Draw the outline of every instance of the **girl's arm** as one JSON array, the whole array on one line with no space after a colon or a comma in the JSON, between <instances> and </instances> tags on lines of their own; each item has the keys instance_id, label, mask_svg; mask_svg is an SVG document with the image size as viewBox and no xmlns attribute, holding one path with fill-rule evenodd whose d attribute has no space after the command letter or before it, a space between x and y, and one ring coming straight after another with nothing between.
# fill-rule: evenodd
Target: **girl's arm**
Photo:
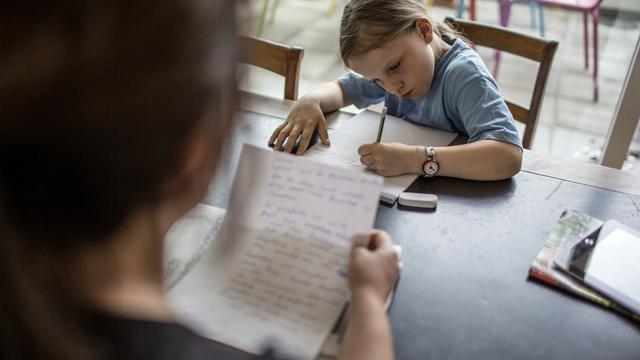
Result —
<instances>
[{"instance_id":1,"label":"girl's arm","mask_svg":"<svg viewBox=\"0 0 640 360\"><path fill-rule=\"evenodd\" d=\"M322 85L299 99L294 105L286 120L275 129L268 141L269 144L273 144L275 150L283 150L290 153L299 136L300 138L300 144L298 148L297 154L303 154L306 150L313 134L314 130L318 129L318 134L323 144L329 145L329 138L324 113L334 111L351 104L341 87L337 81L333 81Z\"/></svg>"},{"instance_id":2,"label":"girl's arm","mask_svg":"<svg viewBox=\"0 0 640 360\"><path fill-rule=\"evenodd\" d=\"M323 113L331 112L350 105L351 103L337 80L323 84L309 93L304 95L303 98L310 98L317 101Z\"/></svg>"},{"instance_id":3,"label":"girl's arm","mask_svg":"<svg viewBox=\"0 0 640 360\"><path fill-rule=\"evenodd\" d=\"M436 147L436 159L439 164L439 170L436 176L445 176L476 180L498 180L510 178L520 171L522 159L522 150L517 146L509 143L493 140L479 140L475 142L461 145L442 147ZM394 176L411 173L416 174L422 174L422 165L427 158L423 146L416 147L399 143L372 143L360 146L358 150L361 162L376 173L383 176Z\"/></svg>"},{"instance_id":4,"label":"girl's arm","mask_svg":"<svg viewBox=\"0 0 640 360\"><path fill-rule=\"evenodd\" d=\"M480 140L475 142L461 145L435 148L436 152L436 159L439 163L439 171L437 175L476 180L498 180L510 178L519 172L521 168L522 158L522 150L516 145L504 142L493 140ZM422 161L426 160L426 154L422 151Z\"/></svg>"}]
</instances>

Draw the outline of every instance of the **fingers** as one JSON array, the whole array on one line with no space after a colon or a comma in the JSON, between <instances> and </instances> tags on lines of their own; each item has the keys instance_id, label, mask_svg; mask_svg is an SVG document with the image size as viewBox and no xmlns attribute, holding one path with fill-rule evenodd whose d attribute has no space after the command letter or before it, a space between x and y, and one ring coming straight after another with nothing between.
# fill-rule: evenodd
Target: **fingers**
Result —
<instances>
[{"instance_id":1,"label":"fingers","mask_svg":"<svg viewBox=\"0 0 640 360\"><path fill-rule=\"evenodd\" d=\"M381 300L385 300L399 274L400 266L399 257L399 253L394 246L390 237L386 232L378 230L372 230L366 235L362 235L353 239L354 244L351 250L350 256L349 273L349 285L352 291L367 287L374 290L380 297Z\"/></svg>"},{"instance_id":2,"label":"fingers","mask_svg":"<svg viewBox=\"0 0 640 360\"><path fill-rule=\"evenodd\" d=\"M293 128L289 134L286 141L285 150L287 153L291 152L301 132L301 127L297 125L293 127Z\"/></svg>"},{"instance_id":3,"label":"fingers","mask_svg":"<svg viewBox=\"0 0 640 360\"><path fill-rule=\"evenodd\" d=\"M300 136L300 142L296 154L301 155L308 149L313 133L315 127L318 127L318 133L323 144L329 145L329 141L328 132L324 118L320 117L316 122L309 119L306 121L301 121L299 119L288 119L277 127L272 134L268 141L269 145L273 144L274 150L291 152Z\"/></svg>"},{"instance_id":4,"label":"fingers","mask_svg":"<svg viewBox=\"0 0 640 360\"><path fill-rule=\"evenodd\" d=\"M365 247L360 246L356 246L351 249L350 256L350 265L357 264L357 267L363 266L360 262L372 256L370 251Z\"/></svg>"},{"instance_id":5,"label":"fingers","mask_svg":"<svg viewBox=\"0 0 640 360\"><path fill-rule=\"evenodd\" d=\"M360 162L364 165L371 170L376 171L375 159L373 154L374 152L374 144L365 144L358 147L358 153L360 156Z\"/></svg>"},{"instance_id":6,"label":"fingers","mask_svg":"<svg viewBox=\"0 0 640 360\"><path fill-rule=\"evenodd\" d=\"M374 163L375 162L374 157L372 154L368 154L364 156L361 156L360 158L360 162L364 165L371 167Z\"/></svg>"},{"instance_id":7,"label":"fingers","mask_svg":"<svg viewBox=\"0 0 640 360\"><path fill-rule=\"evenodd\" d=\"M300 143L296 155L300 155L304 154L307 149L312 137L313 133L313 129L311 128L304 128L302 132Z\"/></svg>"},{"instance_id":8,"label":"fingers","mask_svg":"<svg viewBox=\"0 0 640 360\"><path fill-rule=\"evenodd\" d=\"M379 249L393 249L393 243L389 234L385 231L376 229L372 229L368 234L363 234L354 236L352 240L352 246L355 248L359 248L366 249L370 251L375 251Z\"/></svg>"},{"instance_id":9,"label":"fingers","mask_svg":"<svg viewBox=\"0 0 640 360\"><path fill-rule=\"evenodd\" d=\"M318 123L318 134L320 138L322 143L325 145L330 145L330 139L329 141L328 131L326 123L326 121L323 117Z\"/></svg>"},{"instance_id":10,"label":"fingers","mask_svg":"<svg viewBox=\"0 0 640 360\"><path fill-rule=\"evenodd\" d=\"M268 145L271 145L276 139L280 133L283 128L288 124L288 121L284 121L275 129L268 141Z\"/></svg>"},{"instance_id":11,"label":"fingers","mask_svg":"<svg viewBox=\"0 0 640 360\"><path fill-rule=\"evenodd\" d=\"M280 151L282 146L293 127L290 123L287 123L281 130L276 139L274 145L274 150L279 151Z\"/></svg>"},{"instance_id":12,"label":"fingers","mask_svg":"<svg viewBox=\"0 0 640 360\"><path fill-rule=\"evenodd\" d=\"M384 231L375 229L370 232L369 240L370 239L369 243L367 248L372 251L393 249L393 243L389 234Z\"/></svg>"},{"instance_id":13,"label":"fingers","mask_svg":"<svg viewBox=\"0 0 640 360\"><path fill-rule=\"evenodd\" d=\"M387 257L397 262L399 258L398 252L394 246L393 242L389 234L381 230L373 229L370 233L369 238L369 242L366 247L369 252L382 255L383 257Z\"/></svg>"},{"instance_id":14,"label":"fingers","mask_svg":"<svg viewBox=\"0 0 640 360\"><path fill-rule=\"evenodd\" d=\"M373 149L374 144L365 144L358 147L358 154L361 156L363 156L374 153L373 152L374 147Z\"/></svg>"}]
</instances>

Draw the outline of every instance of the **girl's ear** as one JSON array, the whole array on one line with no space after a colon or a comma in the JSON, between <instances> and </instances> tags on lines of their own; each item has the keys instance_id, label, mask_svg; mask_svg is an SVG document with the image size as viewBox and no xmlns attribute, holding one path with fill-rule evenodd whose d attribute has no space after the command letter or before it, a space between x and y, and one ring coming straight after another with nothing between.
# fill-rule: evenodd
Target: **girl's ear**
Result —
<instances>
[{"instance_id":1,"label":"girl's ear","mask_svg":"<svg viewBox=\"0 0 640 360\"><path fill-rule=\"evenodd\" d=\"M416 19L415 27L416 25L416 29L421 36L424 40L426 44L430 44L433 40L433 30L431 21L427 18L422 18L417 20Z\"/></svg>"}]
</instances>

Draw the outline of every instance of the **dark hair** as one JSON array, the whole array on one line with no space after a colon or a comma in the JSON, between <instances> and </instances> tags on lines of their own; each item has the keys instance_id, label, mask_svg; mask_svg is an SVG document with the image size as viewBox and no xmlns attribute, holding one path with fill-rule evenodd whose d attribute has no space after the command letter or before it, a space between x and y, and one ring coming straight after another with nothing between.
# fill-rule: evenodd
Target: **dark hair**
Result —
<instances>
[{"instance_id":1,"label":"dark hair","mask_svg":"<svg viewBox=\"0 0 640 360\"><path fill-rule=\"evenodd\" d=\"M217 114L216 133L210 135L220 143L228 129L231 116L215 111L223 108L220 98L235 98L224 93L235 91L235 1L179 0L155 1L130 0L56 1L27 1L3 2L0 6L0 213L0 282L4 289L0 298L0 358L69 358L87 355L82 349L73 352L73 306L61 285L65 280L49 264L40 262L40 254L63 254L92 242L102 242L136 209L160 199L166 179L176 170L185 141L203 119L205 109Z\"/></svg>"}]
</instances>

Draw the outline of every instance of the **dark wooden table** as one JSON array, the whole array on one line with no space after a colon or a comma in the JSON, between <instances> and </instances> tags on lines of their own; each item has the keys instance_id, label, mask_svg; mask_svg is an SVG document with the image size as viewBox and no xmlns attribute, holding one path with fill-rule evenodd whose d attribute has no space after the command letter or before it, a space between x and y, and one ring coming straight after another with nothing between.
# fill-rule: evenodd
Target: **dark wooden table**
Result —
<instances>
[{"instance_id":1,"label":"dark wooden table","mask_svg":"<svg viewBox=\"0 0 640 360\"><path fill-rule=\"evenodd\" d=\"M552 230L564 209L574 209L602 219L614 219L640 230L640 178L635 175L595 165L579 163L525 151L523 170L510 180L491 182L468 181L450 178L419 179L411 186L412 190L438 194L439 202L436 211L410 211L380 204L375 223L376 227L386 230L403 249L404 267L390 314L393 330L396 357L402 359L640 359L640 326L606 309L527 279L528 268ZM287 114L292 102L251 95L247 96L225 154L224 164L213 181L207 203L227 208L228 195L242 144L246 142L266 146L268 136ZM330 115L330 127L347 120L353 115L338 112Z\"/></svg>"}]
</instances>

